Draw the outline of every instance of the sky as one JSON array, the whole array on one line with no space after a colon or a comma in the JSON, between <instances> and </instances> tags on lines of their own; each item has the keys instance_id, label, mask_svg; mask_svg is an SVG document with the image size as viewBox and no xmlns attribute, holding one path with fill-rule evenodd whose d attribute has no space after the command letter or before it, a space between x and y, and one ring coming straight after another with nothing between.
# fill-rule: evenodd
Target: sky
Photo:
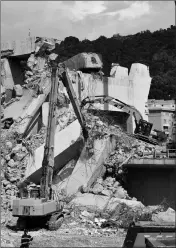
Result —
<instances>
[{"instance_id":1,"label":"sky","mask_svg":"<svg viewBox=\"0 0 176 248\"><path fill-rule=\"evenodd\" d=\"M31 36L39 36L50 37L62 40L66 37L71 36L77 37L81 40L85 39L93 40L102 35L107 37L111 37L115 34L125 35L134 34L141 31L148 30L153 31L170 27L171 25L175 25L175 8L174 1L1 1L1 41L5 41L20 40L26 38L29 34L29 28Z\"/></svg>"}]
</instances>

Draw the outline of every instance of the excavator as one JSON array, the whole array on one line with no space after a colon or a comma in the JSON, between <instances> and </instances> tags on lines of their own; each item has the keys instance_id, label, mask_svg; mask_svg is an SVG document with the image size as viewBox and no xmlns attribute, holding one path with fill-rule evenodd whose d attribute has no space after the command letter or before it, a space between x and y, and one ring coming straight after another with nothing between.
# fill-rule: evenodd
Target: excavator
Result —
<instances>
[{"instance_id":1,"label":"excavator","mask_svg":"<svg viewBox=\"0 0 176 248\"><path fill-rule=\"evenodd\" d=\"M104 104L106 103L111 105L134 117L136 128L135 126L134 134L130 134L130 135L135 137L136 138L151 144L156 145L158 144L158 141L155 139L148 137L150 136L153 124L148 122L143 119L142 115L139 110L138 110L133 106L127 104L123 102L118 99L114 98L110 96L102 95L96 95L98 96L86 97L86 98L82 100L81 107L81 109L85 107L85 105L90 104L89 106L99 103L100 104Z\"/></svg>"},{"instance_id":2,"label":"excavator","mask_svg":"<svg viewBox=\"0 0 176 248\"><path fill-rule=\"evenodd\" d=\"M48 227L49 230L57 230L62 224L64 217L63 208L63 204L55 200L53 195L52 188L53 169L54 163L54 140L56 124L56 105L57 101L58 83L61 79L66 89L71 101L75 112L82 129L83 136L85 141L86 141L88 137L88 133L85 127L85 120L83 116L80 111L79 104L71 82L69 78L67 70L63 64L58 64L57 60L51 60L51 88L49 100L49 114L47 130L46 137L46 141L44 149L44 155L42 165L42 176L40 182L40 186L29 190L26 188L19 193L17 198L13 200L12 209L12 215L19 218L18 219L17 225L19 229L24 229L29 227L31 223L39 223L43 224Z\"/></svg>"}]
</instances>

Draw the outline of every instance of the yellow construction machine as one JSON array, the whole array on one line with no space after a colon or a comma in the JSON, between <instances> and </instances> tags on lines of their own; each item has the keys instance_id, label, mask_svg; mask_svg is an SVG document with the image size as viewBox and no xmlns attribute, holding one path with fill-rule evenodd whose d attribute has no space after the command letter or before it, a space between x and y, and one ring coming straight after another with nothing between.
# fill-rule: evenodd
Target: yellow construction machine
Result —
<instances>
[{"instance_id":1,"label":"yellow construction machine","mask_svg":"<svg viewBox=\"0 0 176 248\"><path fill-rule=\"evenodd\" d=\"M56 60L51 61L51 62L52 75L51 76L51 89L49 101L49 114L45 146L44 151L44 155L42 165L42 175L40 183L40 187L35 188L29 192L30 191L24 192L24 190L20 193L19 197L13 200L12 212L13 216L18 217L18 227L21 229L28 228L31 223L41 223L48 226L49 230L57 230L61 225L64 219L63 208L62 204L58 201L54 200L52 192L52 184L54 161L54 140L56 124L56 105L57 101L58 83L61 79L66 89L71 101L75 112L81 126L85 140L88 138L88 133L85 127L85 121L80 111L79 104L73 89L72 84L68 76L67 70L62 63L59 67Z\"/></svg>"}]
</instances>

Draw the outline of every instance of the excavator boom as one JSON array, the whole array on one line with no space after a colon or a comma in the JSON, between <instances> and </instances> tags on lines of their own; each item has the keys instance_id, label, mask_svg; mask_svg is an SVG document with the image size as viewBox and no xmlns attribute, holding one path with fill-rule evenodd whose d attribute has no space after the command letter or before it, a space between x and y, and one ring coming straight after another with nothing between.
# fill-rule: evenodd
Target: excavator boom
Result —
<instances>
[{"instance_id":1,"label":"excavator boom","mask_svg":"<svg viewBox=\"0 0 176 248\"><path fill-rule=\"evenodd\" d=\"M149 138L153 124L143 120L142 114L133 106L127 104L123 102L118 99L109 96L103 95L96 95L98 96L86 97L86 98L82 100L81 107L82 109L87 103L91 104L89 105L98 103L102 104L107 103L127 113L132 116L133 114L135 121L136 127L134 131L134 137L136 138L155 145L159 143L156 140Z\"/></svg>"},{"instance_id":2,"label":"excavator boom","mask_svg":"<svg viewBox=\"0 0 176 248\"><path fill-rule=\"evenodd\" d=\"M143 120L143 118L140 112L133 106L127 104L123 102L118 99L114 98L110 96L102 95L96 95L98 96L87 97L84 99L83 100L81 104L81 108L83 108L86 104L90 103L89 104L101 103L102 104L107 103L122 110L123 111L131 115L131 114L135 115L135 118L138 123L140 121L138 120Z\"/></svg>"},{"instance_id":3,"label":"excavator boom","mask_svg":"<svg viewBox=\"0 0 176 248\"><path fill-rule=\"evenodd\" d=\"M44 155L42 164L42 168L41 189L41 198L51 199L51 190L53 173L54 161L54 141L56 122L56 107L57 99L58 85L58 81L56 77L57 73L57 64L54 60L51 63L52 68L51 83L51 90L49 98L49 112L47 130L45 147L44 148Z\"/></svg>"},{"instance_id":4,"label":"excavator boom","mask_svg":"<svg viewBox=\"0 0 176 248\"><path fill-rule=\"evenodd\" d=\"M72 83L69 78L67 69L64 64L61 64L62 69L60 71L59 76L63 83L66 89L71 102L75 113L80 124L82 128L84 138L86 141L88 137L88 133L86 129L85 121L84 117L81 112L81 107L80 109L79 103L73 88Z\"/></svg>"}]
</instances>

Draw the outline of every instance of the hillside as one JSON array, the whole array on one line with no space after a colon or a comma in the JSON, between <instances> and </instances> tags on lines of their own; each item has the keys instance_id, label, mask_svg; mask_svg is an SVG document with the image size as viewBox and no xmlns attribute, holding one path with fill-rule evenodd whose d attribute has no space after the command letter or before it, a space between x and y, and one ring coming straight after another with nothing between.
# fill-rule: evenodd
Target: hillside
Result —
<instances>
[{"instance_id":1,"label":"hillside","mask_svg":"<svg viewBox=\"0 0 176 248\"><path fill-rule=\"evenodd\" d=\"M79 39L75 37L70 36L65 38L57 48L57 52L59 52L62 61L63 61L81 52L92 52L101 53L104 65L103 70L106 76L109 76L111 64L117 62L122 66L130 68L131 64L137 62L145 64L149 66L150 70L150 74L152 78L152 83L149 95L149 99L163 99L167 100L176 98L176 30L176 26L172 26L166 30L161 29L152 33L148 30L133 35L123 36L117 34L110 38L107 38L101 35L98 39L91 41L87 40L79 41Z\"/></svg>"}]
</instances>

